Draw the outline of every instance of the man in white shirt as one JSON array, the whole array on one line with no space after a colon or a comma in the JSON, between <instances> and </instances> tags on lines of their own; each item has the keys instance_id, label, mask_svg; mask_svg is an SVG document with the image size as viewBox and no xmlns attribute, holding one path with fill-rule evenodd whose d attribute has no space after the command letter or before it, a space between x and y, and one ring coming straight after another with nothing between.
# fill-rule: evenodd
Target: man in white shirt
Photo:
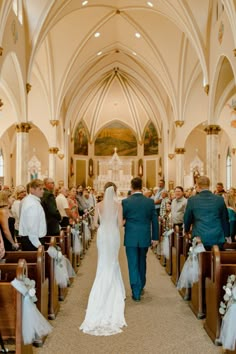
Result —
<instances>
[{"instance_id":1,"label":"man in white shirt","mask_svg":"<svg viewBox=\"0 0 236 354\"><path fill-rule=\"evenodd\" d=\"M43 181L37 179L33 179L30 184L30 193L26 196L22 202L20 217L19 228L19 234L21 237L22 251L32 251L37 250L39 246L45 242L45 237L47 230L46 224L46 220L44 210L41 204L41 198L44 192L43 185Z\"/></svg>"},{"instance_id":2,"label":"man in white shirt","mask_svg":"<svg viewBox=\"0 0 236 354\"><path fill-rule=\"evenodd\" d=\"M60 214L62 219L60 223L61 227L65 227L69 225L69 218L73 218L72 214L70 210L69 205L67 198L68 194L68 189L64 186L59 189L59 193L57 197L56 198L56 202L57 208Z\"/></svg>"}]
</instances>

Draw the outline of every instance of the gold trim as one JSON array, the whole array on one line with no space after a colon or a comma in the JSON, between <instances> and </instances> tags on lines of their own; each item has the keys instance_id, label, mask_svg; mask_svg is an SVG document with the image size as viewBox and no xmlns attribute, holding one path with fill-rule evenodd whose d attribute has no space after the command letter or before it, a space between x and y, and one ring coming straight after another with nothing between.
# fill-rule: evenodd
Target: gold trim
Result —
<instances>
[{"instance_id":1,"label":"gold trim","mask_svg":"<svg viewBox=\"0 0 236 354\"><path fill-rule=\"evenodd\" d=\"M16 125L16 129L17 133L21 132L28 133L29 131L32 127L30 123L24 122Z\"/></svg>"},{"instance_id":2,"label":"gold trim","mask_svg":"<svg viewBox=\"0 0 236 354\"><path fill-rule=\"evenodd\" d=\"M3 49L4 48L0 47L0 56L4 55L3 54Z\"/></svg>"},{"instance_id":3,"label":"gold trim","mask_svg":"<svg viewBox=\"0 0 236 354\"><path fill-rule=\"evenodd\" d=\"M175 153L178 154L184 154L186 150L184 149L186 148L175 148Z\"/></svg>"},{"instance_id":4,"label":"gold trim","mask_svg":"<svg viewBox=\"0 0 236 354\"><path fill-rule=\"evenodd\" d=\"M1 110L4 104L1 98L0 100L0 110Z\"/></svg>"},{"instance_id":5,"label":"gold trim","mask_svg":"<svg viewBox=\"0 0 236 354\"><path fill-rule=\"evenodd\" d=\"M209 84L208 84L204 86L204 90L207 95L208 95L209 91Z\"/></svg>"},{"instance_id":6,"label":"gold trim","mask_svg":"<svg viewBox=\"0 0 236 354\"><path fill-rule=\"evenodd\" d=\"M27 94L30 92L32 87L31 84L27 83L26 84L26 90Z\"/></svg>"},{"instance_id":7,"label":"gold trim","mask_svg":"<svg viewBox=\"0 0 236 354\"><path fill-rule=\"evenodd\" d=\"M59 120L53 119L55 120L50 120L50 124L54 127L54 126L58 126L59 122Z\"/></svg>"},{"instance_id":8,"label":"gold trim","mask_svg":"<svg viewBox=\"0 0 236 354\"><path fill-rule=\"evenodd\" d=\"M234 156L236 153L236 148L232 148L232 152Z\"/></svg>"},{"instance_id":9,"label":"gold trim","mask_svg":"<svg viewBox=\"0 0 236 354\"><path fill-rule=\"evenodd\" d=\"M64 157L64 153L60 152L61 151L58 151L57 156L62 160Z\"/></svg>"},{"instance_id":10,"label":"gold trim","mask_svg":"<svg viewBox=\"0 0 236 354\"><path fill-rule=\"evenodd\" d=\"M236 47L234 50L233 48L233 53L236 58Z\"/></svg>"},{"instance_id":11,"label":"gold trim","mask_svg":"<svg viewBox=\"0 0 236 354\"><path fill-rule=\"evenodd\" d=\"M168 154L169 159L173 160L172 159L174 158L175 154L173 153L169 153L171 154Z\"/></svg>"},{"instance_id":12,"label":"gold trim","mask_svg":"<svg viewBox=\"0 0 236 354\"><path fill-rule=\"evenodd\" d=\"M59 148L57 147L53 147L49 148L49 153L53 154L57 154L59 150Z\"/></svg>"},{"instance_id":13,"label":"gold trim","mask_svg":"<svg viewBox=\"0 0 236 354\"><path fill-rule=\"evenodd\" d=\"M219 125L207 125L209 126L205 127L204 131L208 134L206 135L218 135L218 134L221 130L221 129Z\"/></svg>"},{"instance_id":14,"label":"gold trim","mask_svg":"<svg viewBox=\"0 0 236 354\"><path fill-rule=\"evenodd\" d=\"M180 120L176 120L175 123L176 127L182 127L184 125L184 121Z\"/></svg>"}]
</instances>

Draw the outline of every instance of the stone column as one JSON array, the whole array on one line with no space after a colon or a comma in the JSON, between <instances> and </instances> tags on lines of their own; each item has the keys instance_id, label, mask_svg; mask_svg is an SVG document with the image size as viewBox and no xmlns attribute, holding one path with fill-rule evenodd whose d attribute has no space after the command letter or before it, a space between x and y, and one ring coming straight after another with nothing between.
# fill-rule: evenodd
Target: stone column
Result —
<instances>
[{"instance_id":1,"label":"stone column","mask_svg":"<svg viewBox=\"0 0 236 354\"><path fill-rule=\"evenodd\" d=\"M31 125L27 122L23 122L16 125L16 186L19 185L26 185L28 182L28 167L29 153L28 155L29 149L29 130L31 129Z\"/></svg>"},{"instance_id":2,"label":"stone column","mask_svg":"<svg viewBox=\"0 0 236 354\"><path fill-rule=\"evenodd\" d=\"M206 132L207 136L207 165L206 167L207 175L210 179L212 189L214 189L218 181L219 171L218 153L219 137L218 135L221 130L220 126L218 125L209 125L203 130Z\"/></svg>"},{"instance_id":3,"label":"stone column","mask_svg":"<svg viewBox=\"0 0 236 354\"><path fill-rule=\"evenodd\" d=\"M233 149L232 147L232 152L231 156L232 160L232 183L233 187L235 185L234 180L234 176L236 176L236 147L234 147Z\"/></svg>"},{"instance_id":4,"label":"stone column","mask_svg":"<svg viewBox=\"0 0 236 354\"><path fill-rule=\"evenodd\" d=\"M53 179L54 181L56 178L56 162L57 154L59 150L58 147L52 147L50 148L49 149L49 172L48 177Z\"/></svg>"},{"instance_id":5,"label":"stone column","mask_svg":"<svg viewBox=\"0 0 236 354\"><path fill-rule=\"evenodd\" d=\"M185 149L183 148L177 148L175 149L176 159L176 181L175 185L183 186L184 184L184 157Z\"/></svg>"}]
</instances>

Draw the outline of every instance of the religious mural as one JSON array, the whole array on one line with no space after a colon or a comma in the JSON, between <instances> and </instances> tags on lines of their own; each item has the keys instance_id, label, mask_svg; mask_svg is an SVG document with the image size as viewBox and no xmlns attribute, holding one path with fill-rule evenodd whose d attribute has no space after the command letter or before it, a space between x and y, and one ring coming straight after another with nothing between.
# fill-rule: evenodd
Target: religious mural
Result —
<instances>
[{"instance_id":1,"label":"religious mural","mask_svg":"<svg viewBox=\"0 0 236 354\"><path fill-rule=\"evenodd\" d=\"M117 153L118 151L119 156L137 156L137 141L135 136L131 129L130 129L125 125L119 122L113 122L108 125L100 132L95 141L95 156L111 156L114 152L114 148L117 148Z\"/></svg>"},{"instance_id":2,"label":"religious mural","mask_svg":"<svg viewBox=\"0 0 236 354\"><path fill-rule=\"evenodd\" d=\"M144 154L145 156L150 155L158 154L158 137L156 129L153 123L151 121L146 128L144 134Z\"/></svg>"},{"instance_id":3,"label":"religious mural","mask_svg":"<svg viewBox=\"0 0 236 354\"><path fill-rule=\"evenodd\" d=\"M83 155L88 155L88 135L87 130L82 122L79 122L76 128L74 136L74 154Z\"/></svg>"}]
</instances>

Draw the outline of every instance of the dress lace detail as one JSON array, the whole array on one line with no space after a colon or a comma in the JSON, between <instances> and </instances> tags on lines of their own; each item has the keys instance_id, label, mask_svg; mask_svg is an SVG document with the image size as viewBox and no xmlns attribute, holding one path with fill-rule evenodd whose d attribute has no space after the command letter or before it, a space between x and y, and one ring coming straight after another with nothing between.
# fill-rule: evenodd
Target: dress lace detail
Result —
<instances>
[{"instance_id":1,"label":"dress lace detail","mask_svg":"<svg viewBox=\"0 0 236 354\"><path fill-rule=\"evenodd\" d=\"M113 208L112 213L108 218L102 216L102 211L98 209L100 224L97 234L98 261L96 275L89 297L85 319L80 328L84 333L99 336L108 336L122 332L121 328L127 325L124 317L125 301L125 291L120 269L118 258L120 243L120 235L118 223L118 208L117 203L113 203L116 204L116 208Z\"/></svg>"}]
</instances>

